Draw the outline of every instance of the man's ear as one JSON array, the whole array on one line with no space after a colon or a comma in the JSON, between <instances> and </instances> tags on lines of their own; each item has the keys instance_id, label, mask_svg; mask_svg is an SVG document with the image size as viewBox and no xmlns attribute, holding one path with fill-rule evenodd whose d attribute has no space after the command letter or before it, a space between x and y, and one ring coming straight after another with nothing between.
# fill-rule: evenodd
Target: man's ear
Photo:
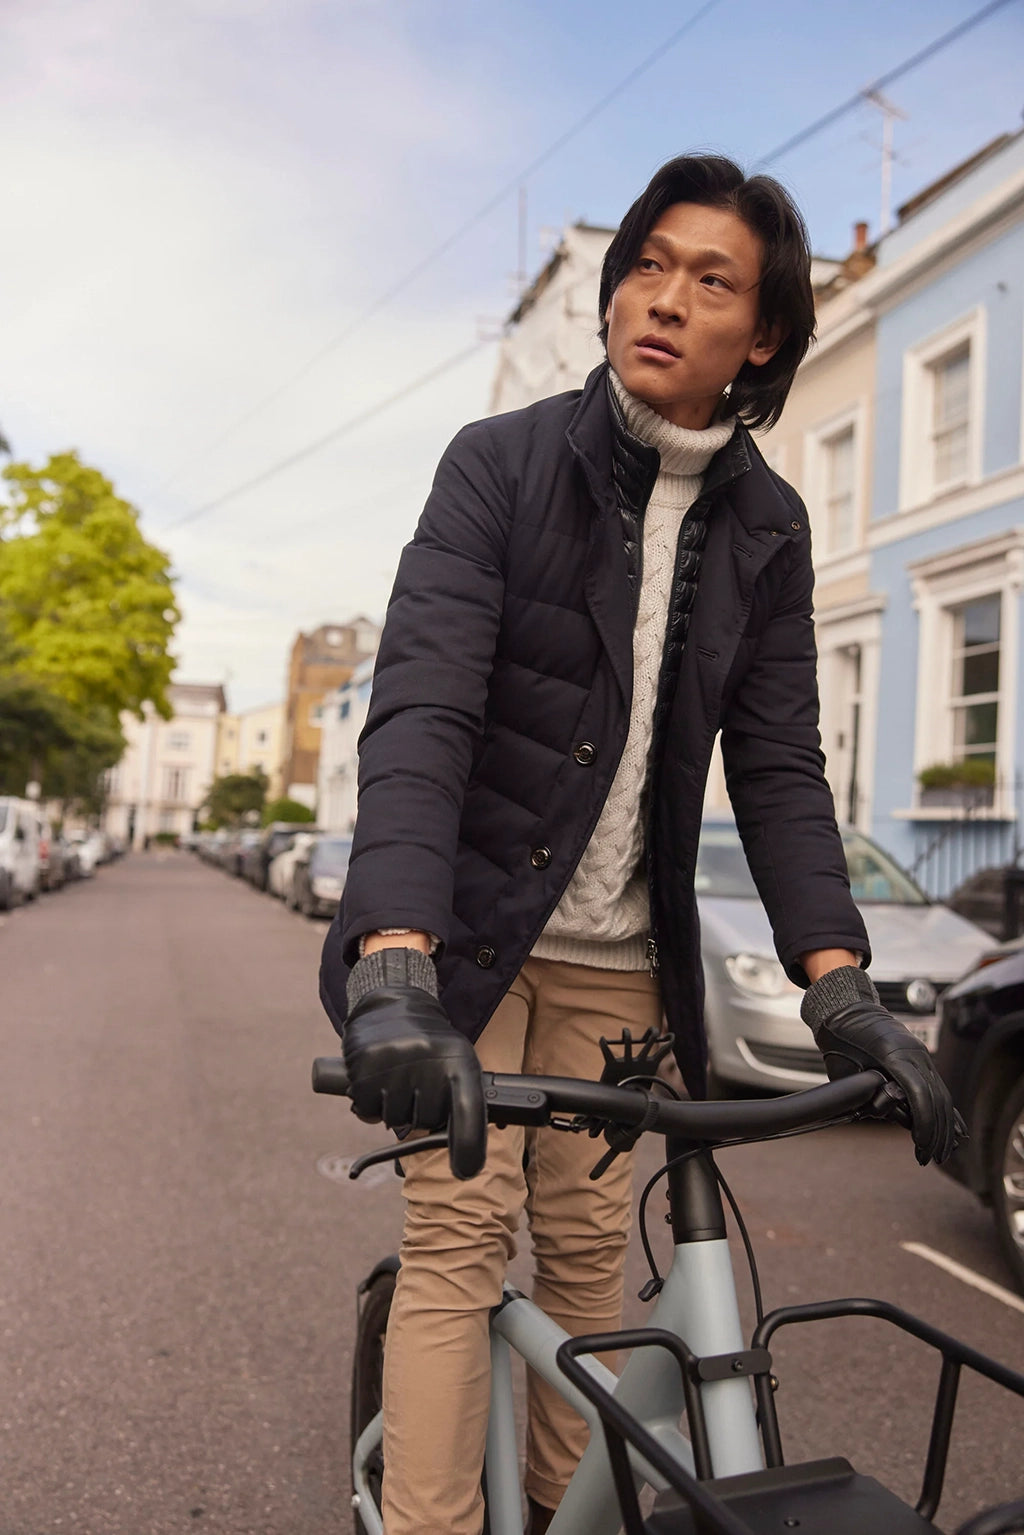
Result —
<instances>
[{"instance_id":1,"label":"man's ear","mask_svg":"<svg viewBox=\"0 0 1024 1535\"><path fill-rule=\"evenodd\" d=\"M770 327L761 327L747 356L747 361L754 366L762 366L771 360L785 340L787 334L780 322Z\"/></svg>"}]
</instances>

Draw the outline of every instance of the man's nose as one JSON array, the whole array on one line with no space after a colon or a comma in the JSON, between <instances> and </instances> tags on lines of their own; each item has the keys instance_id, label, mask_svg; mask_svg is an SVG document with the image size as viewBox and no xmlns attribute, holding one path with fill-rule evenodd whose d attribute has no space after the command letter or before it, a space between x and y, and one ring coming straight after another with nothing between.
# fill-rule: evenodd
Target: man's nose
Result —
<instances>
[{"instance_id":1,"label":"man's nose","mask_svg":"<svg viewBox=\"0 0 1024 1535\"><path fill-rule=\"evenodd\" d=\"M654 297L649 308L649 316L663 323L678 322L685 319L688 307L688 300L685 283L678 278L664 284Z\"/></svg>"}]
</instances>

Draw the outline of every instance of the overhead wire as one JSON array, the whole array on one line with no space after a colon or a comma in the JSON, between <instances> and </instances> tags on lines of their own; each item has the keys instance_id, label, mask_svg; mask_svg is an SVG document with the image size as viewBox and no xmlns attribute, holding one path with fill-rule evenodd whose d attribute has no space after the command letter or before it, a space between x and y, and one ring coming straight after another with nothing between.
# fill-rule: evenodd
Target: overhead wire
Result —
<instances>
[{"instance_id":1,"label":"overhead wire","mask_svg":"<svg viewBox=\"0 0 1024 1535\"><path fill-rule=\"evenodd\" d=\"M869 93L880 91L918 66L985 20L992 14L1017 0L991 0L988 4L952 28L928 45L884 74L756 161L760 165L768 165L781 158L862 104Z\"/></svg>"},{"instance_id":2,"label":"overhead wire","mask_svg":"<svg viewBox=\"0 0 1024 1535\"><path fill-rule=\"evenodd\" d=\"M333 353L361 326L385 307L480 223L531 175L544 165L650 68L670 51L711 11L724 0L706 0L703 4L638 63L591 107L544 150L503 184L481 207L388 287L303 365L235 420L216 438L199 451L199 457L205 457L308 374L325 358ZM177 469L163 486L164 491L180 477L182 469ZM194 454L187 467L192 468L197 460Z\"/></svg>"},{"instance_id":3,"label":"overhead wire","mask_svg":"<svg viewBox=\"0 0 1024 1535\"><path fill-rule=\"evenodd\" d=\"M493 210L524 178L542 165L660 57L721 0L709 0L681 27L640 63L553 144L499 190L481 209L423 258L404 278L387 290L302 369L231 426L224 435L228 435L281 394L346 339L366 319L377 312ZM490 344L489 338L460 351L398 391L346 421L313 442L274 463L266 469L166 525L169 532L212 511L279 474L367 422ZM1001 9L1020 0L992 0L986 5L769 152L755 163L769 165L821 132L863 103L867 91L878 91L908 73Z\"/></svg>"},{"instance_id":4,"label":"overhead wire","mask_svg":"<svg viewBox=\"0 0 1024 1535\"><path fill-rule=\"evenodd\" d=\"M343 422L337 427L229 490L167 524L166 531L178 528L221 506L227 502L275 477L334 442L467 360L491 343L489 339L479 340L456 353L386 398Z\"/></svg>"}]
</instances>

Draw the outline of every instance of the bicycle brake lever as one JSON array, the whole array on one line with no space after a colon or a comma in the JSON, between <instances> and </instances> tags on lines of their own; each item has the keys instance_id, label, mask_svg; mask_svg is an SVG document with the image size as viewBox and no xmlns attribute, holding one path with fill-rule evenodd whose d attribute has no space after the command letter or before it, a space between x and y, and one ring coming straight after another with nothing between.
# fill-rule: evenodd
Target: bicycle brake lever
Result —
<instances>
[{"instance_id":1,"label":"bicycle brake lever","mask_svg":"<svg viewBox=\"0 0 1024 1535\"><path fill-rule=\"evenodd\" d=\"M349 1179L354 1180L370 1167L389 1161L405 1160L412 1155L441 1148L448 1148L447 1132L439 1132L421 1138L405 1140L394 1146L386 1146L365 1154L353 1161L348 1172Z\"/></svg>"}]
</instances>

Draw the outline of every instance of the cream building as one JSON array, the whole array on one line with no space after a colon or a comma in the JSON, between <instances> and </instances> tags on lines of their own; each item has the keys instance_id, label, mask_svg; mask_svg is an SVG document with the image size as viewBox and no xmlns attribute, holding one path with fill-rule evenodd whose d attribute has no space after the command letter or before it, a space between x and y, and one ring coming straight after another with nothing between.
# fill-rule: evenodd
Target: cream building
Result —
<instances>
[{"instance_id":1,"label":"cream building","mask_svg":"<svg viewBox=\"0 0 1024 1535\"><path fill-rule=\"evenodd\" d=\"M231 714L222 714L219 725L216 756L218 777L233 773L248 773L261 768L269 780L268 799L279 798L283 793L283 773L285 753L285 705L283 701Z\"/></svg>"},{"instance_id":2,"label":"cream building","mask_svg":"<svg viewBox=\"0 0 1024 1535\"><path fill-rule=\"evenodd\" d=\"M119 764L107 774L108 797L103 819L104 831L136 849L145 847L147 839L161 833L185 835L193 830L197 813L216 772L218 726L225 709L224 689L219 685L176 683L166 692L173 712L169 720L162 719L148 702L144 707L144 719L126 713L121 720L128 747Z\"/></svg>"}]
</instances>

